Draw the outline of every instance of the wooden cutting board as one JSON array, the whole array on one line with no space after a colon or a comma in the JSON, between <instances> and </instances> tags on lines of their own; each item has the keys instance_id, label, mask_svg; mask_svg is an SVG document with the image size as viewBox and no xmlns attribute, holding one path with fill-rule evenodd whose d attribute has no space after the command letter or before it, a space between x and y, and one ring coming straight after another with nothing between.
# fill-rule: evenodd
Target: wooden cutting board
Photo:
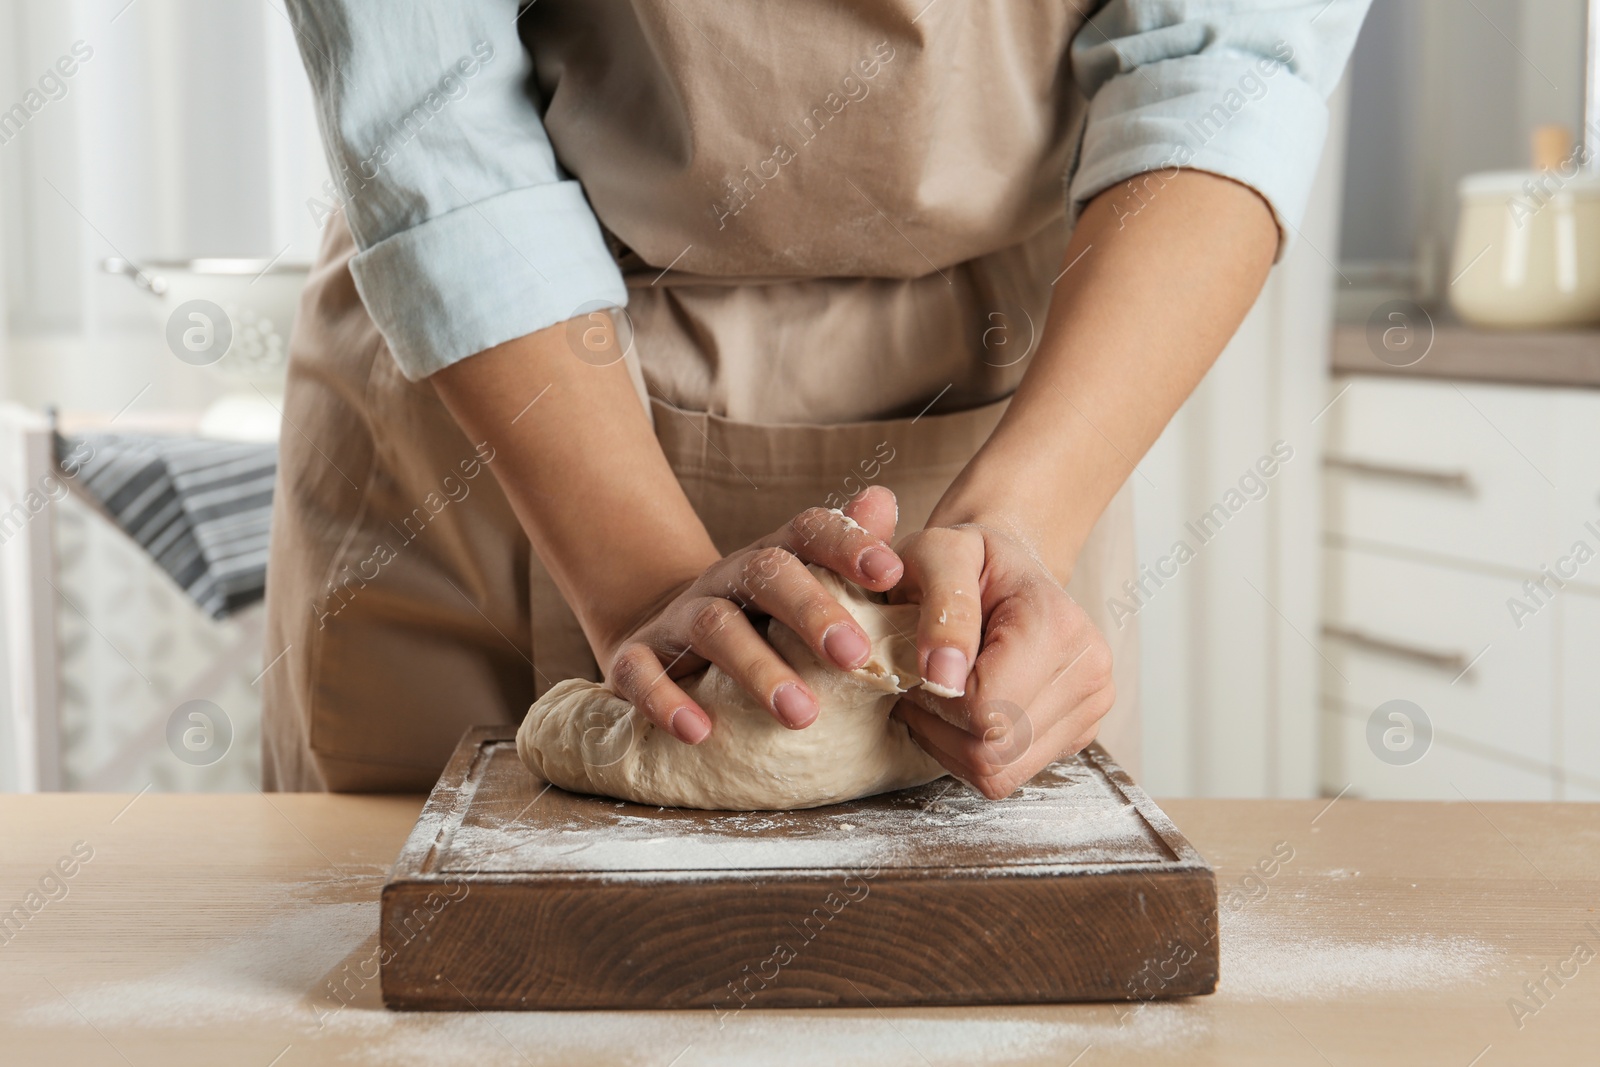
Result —
<instances>
[{"instance_id":1,"label":"wooden cutting board","mask_svg":"<svg viewBox=\"0 0 1600 1067\"><path fill-rule=\"evenodd\" d=\"M382 892L381 961L383 999L390 1008L432 1010L711 1008L724 1017L750 1007L953 1005L1165 998L1213 992L1217 979L1216 892L1212 869L1149 798L1097 745L1048 768L1010 798L991 803L950 778L919 788L808 811L739 813L656 808L561 791L533 778L518 760L510 726L469 730L432 793Z\"/></svg>"}]
</instances>

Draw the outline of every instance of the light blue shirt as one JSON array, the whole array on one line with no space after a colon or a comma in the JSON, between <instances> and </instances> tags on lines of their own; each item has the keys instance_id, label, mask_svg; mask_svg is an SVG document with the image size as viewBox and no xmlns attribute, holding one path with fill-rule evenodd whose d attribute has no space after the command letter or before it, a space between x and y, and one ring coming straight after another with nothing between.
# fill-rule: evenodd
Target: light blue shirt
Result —
<instances>
[{"instance_id":1,"label":"light blue shirt","mask_svg":"<svg viewBox=\"0 0 1600 1067\"><path fill-rule=\"evenodd\" d=\"M407 379L418 380L475 353L565 320L586 303L626 306L627 290L580 184L561 171L529 90L532 63L516 32L519 0L289 0L288 7L312 85L337 198L359 250L350 264L358 290ZM1069 52L1074 78L1090 102L1081 150L1067 189L1069 219L1099 192L1143 174L1138 187L1154 190L1173 167L1189 167L1230 177L1259 191L1275 212L1284 244L1302 219L1328 124L1326 101L1341 76L1370 0L1109 0L1078 33Z\"/></svg>"}]
</instances>

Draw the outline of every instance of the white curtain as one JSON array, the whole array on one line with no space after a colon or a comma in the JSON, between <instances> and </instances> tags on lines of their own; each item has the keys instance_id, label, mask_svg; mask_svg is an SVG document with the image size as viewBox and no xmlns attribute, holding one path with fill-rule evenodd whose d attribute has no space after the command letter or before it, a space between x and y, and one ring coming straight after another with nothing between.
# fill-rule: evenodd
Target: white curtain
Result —
<instances>
[{"instance_id":1,"label":"white curtain","mask_svg":"<svg viewBox=\"0 0 1600 1067\"><path fill-rule=\"evenodd\" d=\"M4 279L4 349L0 351L0 396L74 409L115 411L149 385L137 402L142 410L195 408L217 388L166 353L147 297L125 279L103 275L99 265L106 257L182 259L213 256L309 260L318 236L305 202L320 194L325 175L309 93L288 19L278 0L0 0L0 264Z\"/></svg>"}]
</instances>

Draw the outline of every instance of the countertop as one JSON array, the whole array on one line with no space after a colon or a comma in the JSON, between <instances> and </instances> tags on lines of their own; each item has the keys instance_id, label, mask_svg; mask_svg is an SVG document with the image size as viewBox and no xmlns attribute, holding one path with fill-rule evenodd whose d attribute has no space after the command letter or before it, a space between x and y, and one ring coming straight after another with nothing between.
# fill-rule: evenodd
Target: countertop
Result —
<instances>
[{"instance_id":1,"label":"countertop","mask_svg":"<svg viewBox=\"0 0 1600 1067\"><path fill-rule=\"evenodd\" d=\"M1364 374L1377 376L1435 378L1542 386L1600 388L1600 330L1530 332L1501 332L1475 329L1456 323L1442 322L1435 325L1433 340L1424 357L1410 366L1394 367L1378 359L1370 342L1365 324L1342 324L1335 326L1331 348L1331 370L1336 374Z\"/></svg>"},{"instance_id":2,"label":"countertop","mask_svg":"<svg viewBox=\"0 0 1600 1067\"><path fill-rule=\"evenodd\" d=\"M955 1009L745 1011L720 1025L713 1013L396 1014L382 1009L376 978L378 893L422 799L308 795L56 795L0 796L0 909L24 909L0 935L0 1059L9 1064L233 1065L283 1067L325 1063L451 1065L620 1063L678 1067L712 1064L1116 1064L1498 1064L1595 1062L1600 996L1600 804L1174 800L1162 806L1216 868L1221 906L1221 984L1216 994L1180 1002Z\"/></svg>"}]
</instances>

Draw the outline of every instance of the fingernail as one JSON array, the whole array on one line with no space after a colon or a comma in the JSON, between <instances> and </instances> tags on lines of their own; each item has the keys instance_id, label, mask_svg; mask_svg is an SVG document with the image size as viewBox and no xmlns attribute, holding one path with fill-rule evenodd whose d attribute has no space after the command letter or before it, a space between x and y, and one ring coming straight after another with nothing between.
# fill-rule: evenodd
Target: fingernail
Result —
<instances>
[{"instance_id":1,"label":"fingernail","mask_svg":"<svg viewBox=\"0 0 1600 1067\"><path fill-rule=\"evenodd\" d=\"M943 688L952 691L957 695L964 694L966 687L968 668L967 660L963 652L953 647L941 647L930 653L927 666L928 679Z\"/></svg>"},{"instance_id":2,"label":"fingernail","mask_svg":"<svg viewBox=\"0 0 1600 1067\"><path fill-rule=\"evenodd\" d=\"M708 736L710 731L709 724L685 706L675 710L669 720L668 727L671 733L681 741L692 745L700 743Z\"/></svg>"},{"instance_id":3,"label":"fingernail","mask_svg":"<svg viewBox=\"0 0 1600 1067\"><path fill-rule=\"evenodd\" d=\"M870 651L870 645L866 638L851 627L842 623L838 623L828 628L823 637L824 648L837 665L846 669L853 669L866 661Z\"/></svg>"},{"instance_id":4,"label":"fingernail","mask_svg":"<svg viewBox=\"0 0 1600 1067\"><path fill-rule=\"evenodd\" d=\"M887 581L894 576L899 566L898 558L891 550L875 546L865 551L859 562L860 570L870 579L875 582Z\"/></svg>"},{"instance_id":5,"label":"fingernail","mask_svg":"<svg viewBox=\"0 0 1600 1067\"><path fill-rule=\"evenodd\" d=\"M774 692L772 700L773 707L779 718L788 726L796 729L804 727L814 721L818 713L818 708L814 700L795 683L784 683Z\"/></svg>"}]
</instances>

